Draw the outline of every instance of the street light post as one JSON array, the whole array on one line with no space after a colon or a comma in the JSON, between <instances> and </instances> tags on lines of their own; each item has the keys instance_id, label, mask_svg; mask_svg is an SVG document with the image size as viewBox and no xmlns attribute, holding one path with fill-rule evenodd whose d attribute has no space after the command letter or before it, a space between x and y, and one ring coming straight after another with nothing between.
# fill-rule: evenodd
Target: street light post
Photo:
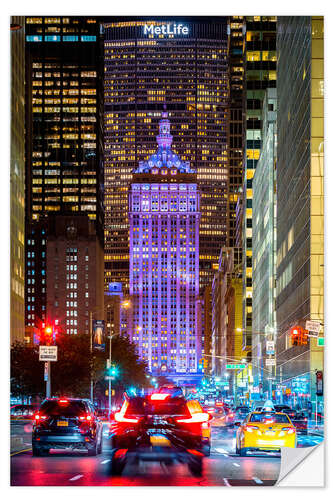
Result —
<instances>
[{"instance_id":1,"label":"street light post","mask_svg":"<svg viewBox=\"0 0 333 500\"><path fill-rule=\"evenodd\" d=\"M93 375L92 356L93 349L92 346L92 311L90 311L90 352L91 356L90 381L90 399L93 404Z\"/></svg>"}]
</instances>

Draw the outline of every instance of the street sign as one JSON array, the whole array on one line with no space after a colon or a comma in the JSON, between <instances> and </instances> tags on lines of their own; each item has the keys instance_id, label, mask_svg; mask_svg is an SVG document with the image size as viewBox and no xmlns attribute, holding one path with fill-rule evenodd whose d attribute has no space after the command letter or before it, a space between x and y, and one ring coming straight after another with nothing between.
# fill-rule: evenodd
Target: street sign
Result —
<instances>
[{"instance_id":1,"label":"street sign","mask_svg":"<svg viewBox=\"0 0 333 500\"><path fill-rule=\"evenodd\" d=\"M48 381L48 371L49 373L48 367L49 369L49 365L50 364L46 363L44 365L44 381Z\"/></svg>"},{"instance_id":2,"label":"street sign","mask_svg":"<svg viewBox=\"0 0 333 500\"><path fill-rule=\"evenodd\" d=\"M109 376L105 376L104 379L108 381L111 380L111 381L115 380L115 377Z\"/></svg>"},{"instance_id":3,"label":"street sign","mask_svg":"<svg viewBox=\"0 0 333 500\"><path fill-rule=\"evenodd\" d=\"M246 364L226 364L226 369L235 370L242 369L246 368Z\"/></svg>"},{"instance_id":4,"label":"street sign","mask_svg":"<svg viewBox=\"0 0 333 500\"><path fill-rule=\"evenodd\" d=\"M39 361L57 361L57 346L44 346L40 345L39 348Z\"/></svg>"},{"instance_id":5,"label":"street sign","mask_svg":"<svg viewBox=\"0 0 333 500\"><path fill-rule=\"evenodd\" d=\"M317 346L324 346L324 337L318 337L317 340Z\"/></svg>"},{"instance_id":6,"label":"street sign","mask_svg":"<svg viewBox=\"0 0 333 500\"><path fill-rule=\"evenodd\" d=\"M225 391L229 390L229 385L224 385L223 388Z\"/></svg>"},{"instance_id":7,"label":"street sign","mask_svg":"<svg viewBox=\"0 0 333 500\"><path fill-rule=\"evenodd\" d=\"M276 361L275 358L266 358L265 363L266 366L275 366Z\"/></svg>"},{"instance_id":8,"label":"street sign","mask_svg":"<svg viewBox=\"0 0 333 500\"><path fill-rule=\"evenodd\" d=\"M273 341L266 341L266 353L269 354L274 354L275 352L275 342Z\"/></svg>"},{"instance_id":9,"label":"street sign","mask_svg":"<svg viewBox=\"0 0 333 500\"><path fill-rule=\"evenodd\" d=\"M312 333L314 333L318 334L320 330L321 327L321 323L318 321L307 320L304 328Z\"/></svg>"}]
</instances>

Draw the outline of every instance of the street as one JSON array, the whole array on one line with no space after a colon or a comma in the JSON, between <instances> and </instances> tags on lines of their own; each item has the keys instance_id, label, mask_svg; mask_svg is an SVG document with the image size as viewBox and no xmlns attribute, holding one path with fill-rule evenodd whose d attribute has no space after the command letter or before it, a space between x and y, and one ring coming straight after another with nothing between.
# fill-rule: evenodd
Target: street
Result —
<instances>
[{"instance_id":1,"label":"street","mask_svg":"<svg viewBox=\"0 0 333 500\"><path fill-rule=\"evenodd\" d=\"M254 456L240 457L235 454L234 449L235 429L229 428L215 428L212 433L212 449L210 457L205 458L203 476L198 478L191 475L186 464L175 463L169 466L155 462L128 463L125 468L121 477L111 477L109 473L110 459L110 451L104 439L104 447L102 455L94 457L88 457L85 452L65 452L61 450L53 450L49 457L32 457L31 449L27 446L26 451L12 453L11 460L11 486L18 486L119 486L270 486L274 485L279 475L280 467L280 458L278 454L274 455L263 454ZM308 436L299 436L299 446L312 446L318 444L321 440L320 436L310 435ZM15 429L20 428L24 439L23 443L29 443L29 428L31 424L14 422Z\"/></svg>"}]
</instances>

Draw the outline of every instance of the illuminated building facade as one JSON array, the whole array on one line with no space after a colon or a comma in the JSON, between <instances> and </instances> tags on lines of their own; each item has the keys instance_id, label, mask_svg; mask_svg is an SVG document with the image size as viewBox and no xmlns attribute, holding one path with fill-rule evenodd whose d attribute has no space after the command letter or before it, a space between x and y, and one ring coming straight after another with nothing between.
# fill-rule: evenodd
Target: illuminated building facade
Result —
<instances>
[{"instance_id":1,"label":"illuminated building facade","mask_svg":"<svg viewBox=\"0 0 333 500\"><path fill-rule=\"evenodd\" d=\"M101 62L99 46L99 25L96 18L84 17L43 17L25 17L26 96L26 241L34 241L34 249L26 247L26 326L37 326L45 321L46 313L45 276L35 272L34 267L43 265L37 262L36 256L45 252L45 248L37 248L43 240L47 240L47 214L73 214L84 213L94 222L99 239L103 243L103 173L101 160L102 142L102 104L100 88ZM42 224L44 233L41 241L34 236L41 231ZM45 254L42 262L46 262Z\"/></svg>"},{"instance_id":2,"label":"illuminated building facade","mask_svg":"<svg viewBox=\"0 0 333 500\"><path fill-rule=\"evenodd\" d=\"M290 396L284 395L286 402L296 402L304 406L306 402L311 401L313 412L315 408L316 396L315 370L323 370L324 356L323 347L319 345L317 338L307 338L304 345L293 345L290 329L297 325L304 327L307 319L324 322L324 189L323 185L324 155L324 18L319 16L283 16L278 18L277 48L278 52L278 77L277 94L279 111L277 117L277 288L276 311L278 336L277 341L277 379L285 389L289 389ZM324 411L322 397L318 397L319 412ZM323 329L319 335L323 335Z\"/></svg>"},{"instance_id":3,"label":"illuminated building facade","mask_svg":"<svg viewBox=\"0 0 333 500\"><path fill-rule=\"evenodd\" d=\"M260 383L263 392L269 391L268 398L271 396L265 370L271 371L271 367L266 368L265 364L266 354L266 340L277 340L275 335L276 329L276 172L277 150L277 132L276 128L277 104L276 89L271 88L266 90L262 111L263 122L262 133L262 144L260 156L253 179L253 317L252 352L254 383L258 388Z\"/></svg>"},{"instance_id":4,"label":"illuminated building facade","mask_svg":"<svg viewBox=\"0 0 333 500\"><path fill-rule=\"evenodd\" d=\"M230 117L229 122L229 135L228 139L229 147L229 167L228 212L228 247L236 247L236 210L237 202L241 195L240 191L242 186L244 129L244 65L245 43L245 17L241 16L233 16L229 18L228 28L229 38L228 52L229 66Z\"/></svg>"},{"instance_id":5,"label":"illuminated building facade","mask_svg":"<svg viewBox=\"0 0 333 500\"><path fill-rule=\"evenodd\" d=\"M213 273L217 266L221 246L226 246L227 230L227 193L228 173L227 150L228 121L227 18L197 18L167 21L154 19L125 18L104 24L104 51L105 71L104 94L105 144L104 154L105 160L105 287L109 281L120 281L128 288L129 266L128 218L125 207L133 171L138 163L155 152L155 124L163 109L163 104L167 103L168 112L177 133L172 146L182 162L187 160L196 165L198 185L201 191L200 258L200 284L204 286L211 283ZM177 29L180 24L188 30Z\"/></svg>"},{"instance_id":6,"label":"illuminated building facade","mask_svg":"<svg viewBox=\"0 0 333 500\"><path fill-rule=\"evenodd\" d=\"M25 230L24 226L25 216L24 189L25 176L24 171L24 140L25 128L24 121L25 117L24 108L25 101L24 96L24 63L25 59L24 48L24 17L12 16L11 21L11 115L10 135L11 139L10 160L10 209L11 213L10 224L10 341L24 341L25 334L24 311L24 234Z\"/></svg>"},{"instance_id":7,"label":"illuminated building facade","mask_svg":"<svg viewBox=\"0 0 333 500\"><path fill-rule=\"evenodd\" d=\"M90 311L95 319L104 318L104 255L100 240L97 236L94 223L87 214L67 215L69 216L49 214L47 219L46 268L46 323L52 325L55 331L66 333L72 335L85 333L90 334Z\"/></svg>"},{"instance_id":8,"label":"illuminated building facade","mask_svg":"<svg viewBox=\"0 0 333 500\"><path fill-rule=\"evenodd\" d=\"M262 105L266 88L276 88L276 16L246 16L246 36L245 73L246 83L245 98L246 102L245 109L246 118L245 129L245 138L242 201L242 215L243 235L242 239L243 253L243 348L250 352L252 344L252 270L252 204L253 196L252 183L257 163L259 159L262 143Z\"/></svg>"},{"instance_id":9,"label":"illuminated building facade","mask_svg":"<svg viewBox=\"0 0 333 500\"><path fill-rule=\"evenodd\" d=\"M200 195L196 180L196 175L189 162L184 162L171 148L173 138L170 132L170 123L167 112L163 112L157 137L158 149L146 162L141 161L133 176L129 197L130 255L130 293L132 304L132 328L130 332L131 339L137 346L140 357L147 361L150 372L165 375L176 381L198 378L198 363L202 353L202 329L198 327L197 314L197 298L199 294L199 247Z\"/></svg>"}]
</instances>

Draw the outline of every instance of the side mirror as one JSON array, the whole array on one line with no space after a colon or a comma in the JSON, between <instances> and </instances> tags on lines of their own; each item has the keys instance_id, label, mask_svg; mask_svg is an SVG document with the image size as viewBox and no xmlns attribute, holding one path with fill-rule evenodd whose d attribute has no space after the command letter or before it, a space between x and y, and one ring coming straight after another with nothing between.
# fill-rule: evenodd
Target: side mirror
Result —
<instances>
[{"instance_id":1,"label":"side mirror","mask_svg":"<svg viewBox=\"0 0 333 500\"><path fill-rule=\"evenodd\" d=\"M241 422L234 422L234 425L238 427L241 426Z\"/></svg>"}]
</instances>

